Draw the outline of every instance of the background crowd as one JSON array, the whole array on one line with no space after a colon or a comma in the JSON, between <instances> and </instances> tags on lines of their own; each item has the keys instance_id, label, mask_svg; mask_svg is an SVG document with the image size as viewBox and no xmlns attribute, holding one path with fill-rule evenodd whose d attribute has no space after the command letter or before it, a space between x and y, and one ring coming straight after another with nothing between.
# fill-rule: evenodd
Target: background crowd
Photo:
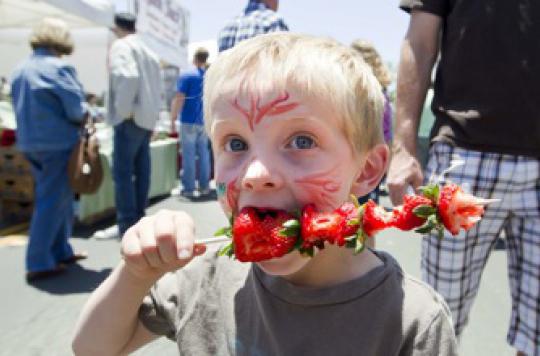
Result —
<instances>
[{"instance_id":1,"label":"background crowd","mask_svg":"<svg viewBox=\"0 0 540 356\"><path fill-rule=\"evenodd\" d=\"M507 340L521 355L540 355L540 177L539 152L540 122L537 102L540 52L540 24L534 20L540 15L540 5L535 2L497 2L493 4L478 0L474 4L441 0L401 1L400 7L411 14L409 26L402 44L395 103L390 98L391 78L373 44L363 38L350 44L371 67L384 93L385 105L382 119L385 140L393 150L385 187L395 205L400 204L404 194L440 176L464 186L475 196L501 199L490 207L477 227L457 238L425 236L422 245L422 278L443 296L451 311L456 335L460 336L467 323L486 262L501 234L505 236L512 298L512 312ZM89 105L75 69L61 59L74 50L69 30L61 20L45 19L33 29L29 42L34 52L15 71L9 80L2 78L0 95L12 98L17 120L17 147L30 162L35 183L35 199L26 258L26 278L29 282L65 272L67 265L88 257L84 252L74 252L68 240L72 235L74 196L68 181L67 164ZM105 116L108 123L114 127L113 173L115 187L116 217L120 236L145 215L150 181L150 141L161 107L162 86L159 59L136 34L136 17L125 12L115 16L114 40L109 55L110 67ZM212 149L205 130L202 105L204 76L208 67L208 51L200 47L193 56L193 68L182 70L177 82L176 94L170 106L171 136L179 138L181 162L179 193L185 199L211 197ZM278 12L278 0L250 0L242 14L232 19L217 36L219 51L225 51L252 37L275 31L289 31L289 27ZM432 107L436 120L430 134L429 160L424 170L418 156L418 128L427 91L432 85L434 92ZM379 199L380 186L364 198ZM447 173L446 169L457 162L459 167Z\"/></svg>"}]
</instances>

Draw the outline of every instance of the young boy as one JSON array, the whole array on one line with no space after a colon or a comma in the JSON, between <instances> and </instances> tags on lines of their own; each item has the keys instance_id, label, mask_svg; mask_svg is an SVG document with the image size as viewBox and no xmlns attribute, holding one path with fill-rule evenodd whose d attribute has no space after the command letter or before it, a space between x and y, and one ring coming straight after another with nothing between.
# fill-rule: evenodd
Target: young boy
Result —
<instances>
[{"instance_id":1,"label":"young boy","mask_svg":"<svg viewBox=\"0 0 540 356\"><path fill-rule=\"evenodd\" d=\"M394 259L386 253L368 250L356 255L350 249L329 245L311 258L292 252L282 257L255 263L243 263L224 257L196 242L193 221L185 212L162 211L151 217L144 218L125 233L122 242L123 261L93 294L82 312L73 345L76 354L94 355L128 353L163 334L176 342L182 355L451 355L456 353L455 338L446 305L432 289L404 274ZM361 196L372 190L385 172L389 150L383 142L380 120L383 108L382 90L367 65L350 49L331 40L281 33L262 36L243 42L220 57L206 73L204 99L207 130L213 144L219 200L228 216L247 206L292 211L312 202L320 210L332 210L348 200L350 195Z\"/></svg>"}]
</instances>

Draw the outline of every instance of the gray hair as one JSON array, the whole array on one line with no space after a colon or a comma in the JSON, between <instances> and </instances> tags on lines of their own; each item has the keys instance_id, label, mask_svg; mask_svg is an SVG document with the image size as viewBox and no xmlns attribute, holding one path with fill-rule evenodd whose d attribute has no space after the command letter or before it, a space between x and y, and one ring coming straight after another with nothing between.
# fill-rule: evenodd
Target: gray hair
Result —
<instances>
[{"instance_id":1,"label":"gray hair","mask_svg":"<svg viewBox=\"0 0 540 356\"><path fill-rule=\"evenodd\" d=\"M44 18L34 27L30 36L30 44L33 49L40 48L46 48L62 54L68 55L72 53L74 46L68 27L65 21L57 18Z\"/></svg>"}]
</instances>

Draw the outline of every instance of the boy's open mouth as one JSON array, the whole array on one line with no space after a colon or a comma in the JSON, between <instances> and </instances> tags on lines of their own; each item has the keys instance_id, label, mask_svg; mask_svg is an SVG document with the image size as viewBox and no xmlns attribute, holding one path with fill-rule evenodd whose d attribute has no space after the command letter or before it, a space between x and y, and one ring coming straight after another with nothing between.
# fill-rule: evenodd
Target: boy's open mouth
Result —
<instances>
[{"instance_id":1,"label":"boy's open mouth","mask_svg":"<svg viewBox=\"0 0 540 356\"><path fill-rule=\"evenodd\" d=\"M278 212L281 212L286 213L286 211L281 209L270 208L252 207L247 207L241 210L248 209L253 209L260 220L263 220L267 218L274 219L278 216Z\"/></svg>"}]
</instances>

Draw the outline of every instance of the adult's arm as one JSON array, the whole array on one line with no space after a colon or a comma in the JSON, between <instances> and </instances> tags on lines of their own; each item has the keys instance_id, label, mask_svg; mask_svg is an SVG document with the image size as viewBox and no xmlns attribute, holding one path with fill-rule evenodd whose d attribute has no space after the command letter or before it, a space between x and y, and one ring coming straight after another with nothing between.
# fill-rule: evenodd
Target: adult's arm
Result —
<instances>
[{"instance_id":1,"label":"adult's arm","mask_svg":"<svg viewBox=\"0 0 540 356\"><path fill-rule=\"evenodd\" d=\"M420 163L416 157L417 135L420 118L425 98L431 79L431 73L439 51L439 35L442 21L440 17L430 13L412 10L408 31L401 47L401 56L398 74L395 131L392 150L392 158L388 172L387 183L391 199L394 205L401 204L403 196L407 191L408 186L415 188L422 184L423 176Z\"/></svg>"},{"instance_id":2,"label":"adult's arm","mask_svg":"<svg viewBox=\"0 0 540 356\"><path fill-rule=\"evenodd\" d=\"M171 121L171 132L174 133L176 132L176 126L175 124L179 114L183 107L185 100L185 94L181 92L177 92L171 103L171 111L170 115Z\"/></svg>"},{"instance_id":3,"label":"adult's arm","mask_svg":"<svg viewBox=\"0 0 540 356\"><path fill-rule=\"evenodd\" d=\"M124 41L118 40L112 45L109 58L111 89L114 93L114 108L119 117L123 118L127 118L133 115L135 102L136 102L139 85L140 74L131 47Z\"/></svg>"}]
</instances>

